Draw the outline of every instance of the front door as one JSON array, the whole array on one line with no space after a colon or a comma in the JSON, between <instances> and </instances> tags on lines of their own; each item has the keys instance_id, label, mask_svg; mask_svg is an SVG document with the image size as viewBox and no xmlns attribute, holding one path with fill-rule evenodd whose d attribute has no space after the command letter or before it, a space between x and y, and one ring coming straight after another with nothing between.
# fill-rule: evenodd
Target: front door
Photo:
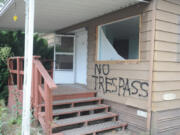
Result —
<instances>
[{"instance_id":1,"label":"front door","mask_svg":"<svg viewBox=\"0 0 180 135\"><path fill-rule=\"evenodd\" d=\"M59 40L55 42L57 43L56 44L54 48L54 62L55 60L54 69L54 80L56 84L73 84L74 82L75 75L74 72L75 68L74 63L75 65L74 59L75 61L74 52L74 36L70 35L59 35L55 38Z\"/></svg>"}]
</instances>

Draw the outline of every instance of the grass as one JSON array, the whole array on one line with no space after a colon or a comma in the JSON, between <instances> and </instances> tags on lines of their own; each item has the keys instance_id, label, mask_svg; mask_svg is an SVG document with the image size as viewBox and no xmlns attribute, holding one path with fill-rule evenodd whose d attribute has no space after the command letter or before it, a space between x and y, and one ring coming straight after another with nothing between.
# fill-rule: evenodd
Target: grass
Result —
<instances>
[{"instance_id":1,"label":"grass","mask_svg":"<svg viewBox=\"0 0 180 135\"><path fill-rule=\"evenodd\" d=\"M21 126L22 118L20 114L16 113L12 113L8 112L8 108L5 105L3 100L0 100L0 135L21 135ZM36 122L35 121L33 117L32 118L31 124L32 122L31 131L31 135L43 135L43 131L42 130L37 124L32 124Z\"/></svg>"}]
</instances>

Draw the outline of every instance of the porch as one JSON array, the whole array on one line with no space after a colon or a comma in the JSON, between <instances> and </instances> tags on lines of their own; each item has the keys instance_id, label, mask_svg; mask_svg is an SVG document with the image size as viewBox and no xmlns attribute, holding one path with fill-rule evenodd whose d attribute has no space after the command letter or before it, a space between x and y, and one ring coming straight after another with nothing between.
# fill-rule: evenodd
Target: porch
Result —
<instances>
[{"instance_id":1,"label":"porch","mask_svg":"<svg viewBox=\"0 0 180 135\"><path fill-rule=\"evenodd\" d=\"M31 106L33 110L35 119L39 121L46 134L51 135L78 135L91 134L96 135L96 133L102 132L113 129L120 128L124 130L128 124L121 121L118 121L118 115L109 111L110 106L103 103L103 99L96 96L96 91L90 90L84 85L80 84L66 84L56 85L53 80L51 75L52 75L51 69L47 70L39 60L40 57L35 56L33 60L33 74L32 87ZM23 57L16 57L12 58L9 58L8 62L10 74L9 81L9 101L8 105L11 110L16 103L16 99L17 101L22 104L23 86L23 61L24 61Z\"/></svg>"}]
</instances>

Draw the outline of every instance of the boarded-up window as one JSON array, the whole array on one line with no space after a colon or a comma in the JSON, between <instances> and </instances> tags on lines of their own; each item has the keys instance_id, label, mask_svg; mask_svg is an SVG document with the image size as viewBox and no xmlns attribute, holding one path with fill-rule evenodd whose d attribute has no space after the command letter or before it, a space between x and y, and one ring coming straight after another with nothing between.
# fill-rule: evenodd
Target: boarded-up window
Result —
<instances>
[{"instance_id":1,"label":"boarded-up window","mask_svg":"<svg viewBox=\"0 0 180 135\"><path fill-rule=\"evenodd\" d=\"M136 16L127 19L118 21L111 23L98 26L98 40L97 60L101 61L118 60L138 59L139 57L139 34L140 16Z\"/></svg>"}]
</instances>

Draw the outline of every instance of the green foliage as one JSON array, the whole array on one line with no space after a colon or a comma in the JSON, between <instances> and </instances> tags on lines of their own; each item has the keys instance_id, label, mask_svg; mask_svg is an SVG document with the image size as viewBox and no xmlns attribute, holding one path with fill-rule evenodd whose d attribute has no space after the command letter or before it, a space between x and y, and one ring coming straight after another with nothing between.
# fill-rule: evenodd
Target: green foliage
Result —
<instances>
[{"instance_id":1,"label":"green foliage","mask_svg":"<svg viewBox=\"0 0 180 135\"><path fill-rule=\"evenodd\" d=\"M15 32L11 31L0 31L0 47L9 47L11 48L13 53L14 53L14 56L24 56L24 44L25 40L24 39L25 35L24 32L19 31ZM36 34L34 36L34 46L33 50L34 54L32 55L37 55L41 56L42 59L52 59L53 57L53 49L51 46L49 49L47 41L39 36L40 35Z\"/></svg>"},{"instance_id":2,"label":"green foliage","mask_svg":"<svg viewBox=\"0 0 180 135\"><path fill-rule=\"evenodd\" d=\"M24 32L18 31L17 32L13 31L0 31L0 99L6 99L6 103L7 102L8 90L7 88L8 76L9 75L7 67L7 58L13 55L16 56L24 56L24 50L25 36ZM34 54L32 55L36 55L41 56L42 59L52 59L53 57L53 47L49 48L48 45L47 41L39 36L40 35L36 34L34 36L34 46L33 50Z\"/></svg>"},{"instance_id":3,"label":"green foliage","mask_svg":"<svg viewBox=\"0 0 180 135\"><path fill-rule=\"evenodd\" d=\"M7 59L14 54L11 53L11 48L7 47L0 47L0 100L3 99L5 99L7 102L8 90L7 86L9 71L8 73L7 63Z\"/></svg>"},{"instance_id":4,"label":"green foliage","mask_svg":"<svg viewBox=\"0 0 180 135\"><path fill-rule=\"evenodd\" d=\"M14 113L8 113L8 110L6 106L5 105L4 100L0 100L0 135L21 135L21 128L22 116L20 115L17 116L16 113L14 116ZM43 131L42 128L38 127L38 125L34 125L33 127L33 121L31 121L31 135L40 135L44 134L41 132ZM30 116L32 116L31 120L34 120L33 115Z\"/></svg>"},{"instance_id":5,"label":"green foliage","mask_svg":"<svg viewBox=\"0 0 180 135\"><path fill-rule=\"evenodd\" d=\"M6 109L5 104L3 100L0 100L0 135L2 135L2 128L5 122L4 123L4 118L7 117L7 107Z\"/></svg>"}]
</instances>

